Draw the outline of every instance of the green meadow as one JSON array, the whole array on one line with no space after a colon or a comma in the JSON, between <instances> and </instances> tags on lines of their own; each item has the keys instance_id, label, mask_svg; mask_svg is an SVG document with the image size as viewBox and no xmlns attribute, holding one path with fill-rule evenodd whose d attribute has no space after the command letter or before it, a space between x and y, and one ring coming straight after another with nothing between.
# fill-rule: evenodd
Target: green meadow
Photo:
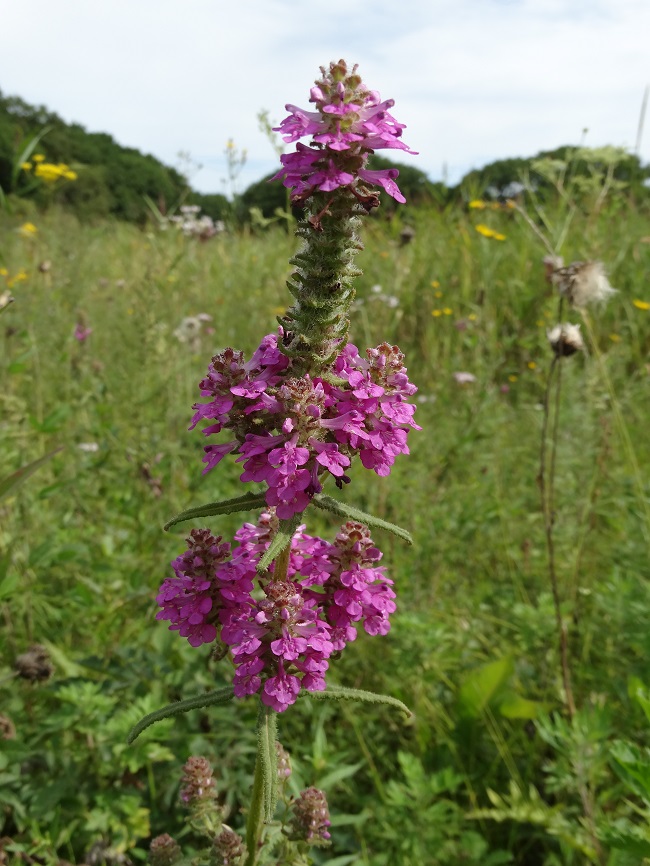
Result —
<instances>
[{"instance_id":1,"label":"green meadow","mask_svg":"<svg viewBox=\"0 0 650 866\"><path fill-rule=\"evenodd\" d=\"M361 349L387 341L400 347L419 393L411 450L384 480L356 465L340 498L410 530L414 544L373 530L399 597L389 636L360 635L328 672L330 682L394 695L414 712L409 721L389 707L302 700L279 717L279 737L293 758L295 791L312 784L326 791L332 817L332 847L315 852L313 862L365 866L559 866L563 864L632 865L650 861L650 232L650 209L619 191L607 198L586 194L576 203L560 196L538 210L526 202L533 228L516 207L421 206L365 221L350 339ZM182 765L191 754L209 757L234 828L242 825L255 763L255 699L191 712L151 727L130 747L125 736L142 716L168 703L228 684L233 670L228 660L215 661L157 621L155 595L194 522L163 532L164 523L186 507L243 493L233 459L202 476L202 433L188 430L199 383L213 354L229 345L250 354L292 300L285 286L297 240L280 226L226 232L202 242L175 229L79 219L56 206L41 212L16 199L0 220L0 470L0 864L145 863L150 837L170 832L191 857L194 843L177 797ZM563 320L580 324L586 349L561 361L561 389L546 389L553 356L546 333L558 320L558 294L545 277L541 232L566 261L602 260L617 295L583 315L564 306ZM543 429L554 475L553 540L556 581L552 582L539 480ZM49 663L30 678L17 662L35 643L46 649ZM307 509L307 532L332 538L338 525L321 511ZM230 515L208 522L227 541L246 516ZM569 711L561 658L563 632L575 712ZM12 473L50 454L20 485L10 483ZM409 243L401 234L406 222L416 231ZM92 329L81 341L74 328Z\"/></svg>"}]
</instances>

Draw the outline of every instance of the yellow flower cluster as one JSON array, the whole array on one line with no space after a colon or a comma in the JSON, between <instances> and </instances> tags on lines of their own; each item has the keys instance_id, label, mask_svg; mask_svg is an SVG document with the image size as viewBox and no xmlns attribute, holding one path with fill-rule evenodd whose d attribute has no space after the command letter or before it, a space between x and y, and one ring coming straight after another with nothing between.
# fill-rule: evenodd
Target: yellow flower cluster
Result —
<instances>
[{"instance_id":1,"label":"yellow flower cluster","mask_svg":"<svg viewBox=\"0 0 650 866\"><path fill-rule=\"evenodd\" d=\"M35 154L32 162L23 162L20 167L25 171L31 171L33 168L33 174L48 184L53 184L61 179L71 181L77 180L78 175L67 164L63 163L54 164L45 161L45 157L41 154Z\"/></svg>"},{"instance_id":2,"label":"yellow flower cluster","mask_svg":"<svg viewBox=\"0 0 650 866\"><path fill-rule=\"evenodd\" d=\"M22 267L12 277L6 267L0 267L0 276L5 278L5 282L8 289L13 288L16 283L24 281L28 279L28 274Z\"/></svg>"},{"instance_id":3,"label":"yellow flower cluster","mask_svg":"<svg viewBox=\"0 0 650 866\"><path fill-rule=\"evenodd\" d=\"M638 299L633 300L633 304L638 310L646 311L650 310L650 302L645 301Z\"/></svg>"},{"instance_id":4,"label":"yellow flower cluster","mask_svg":"<svg viewBox=\"0 0 650 866\"><path fill-rule=\"evenodd\" d=\"M500 241L507 239L505 235L494 230L483 224L479 224L475 226L476 231L484 237L489 238Z\"/></svg>"},{"instance_id":5,"label":"yellow flower cluster","mask_svg":"<svg viewBox=\"0 0 650 866\"><path fill-rule=\"evenodd\" d=\"M515 208L514 202L510 200L503 202L485 202L482 200L473 200L468 203L468 207L471 209L480 209L503 210L511 210Z\"/></svg>"},{"instance_id":6,"label":"yellow flower cluster","mask_svg":"<svg viewBox=\"0 0 650 866\"><path fill-rule=\"evenodd\" d=\"M26 237L30 237L35 235L38 231L37 227L31 222L25 222L17 231L22 235Z\"/></svg>"}]
</instances>

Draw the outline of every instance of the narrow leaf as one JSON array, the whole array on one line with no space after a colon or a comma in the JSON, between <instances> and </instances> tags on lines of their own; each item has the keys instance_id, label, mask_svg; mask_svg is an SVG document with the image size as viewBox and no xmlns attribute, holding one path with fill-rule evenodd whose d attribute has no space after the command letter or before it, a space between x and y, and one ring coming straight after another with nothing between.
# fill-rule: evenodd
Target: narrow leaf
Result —
<instances>
[{"instance_id":1,"label":"narrow leaf","mask_svg":"<svg viewBox=\"0 0 650 866\"><path fill-rule=\"evenodd\" d=\"M409 719L414 715L405 704L392 696L374 693L365 690L355 689L337 685L328 685L324 691L318 691L310 692L300 691L299 696L303 697L307 696L319 700L349 700L379 704L386 704L401 710Z\"/></svg>"},{"instance_id":2,"label":"narrow leaf","mask_svg":"<svg viewBox=\"0 0 650 866\"><path fill-rule=\"evenodd\" d=\"M143 717L131 730L127 738L127 743L131 744L145 729L159 721L191 710L219 704L223 704L233 699L234 695L232 686L228 686L191 698L173 703Z\"/></svg>"},{"instance_id":3,"label":"narrow leaf","mask_svg":"<svg viewBox=\"0 0 650 866\"><path fill-rule=\"evenodd\" d=\"M328 496L321 494L316 494L312 499L313 504L319 508L330 512L340 517L344 517L364 524L371 528L376 528L383 529L392 533L404 540L410 545L413 543L410 533L406 530L396 525Z\"/></svg>"},{"instance_id":4,"label":"narrow leaf","mask_svg":"<svg viewBox=\"0 0 650 866\"><path fill-rule=\"evenodd\" d=\"M257 509L265 506L265 495L248 492L244 495L226 500L217 501L185 510L173 518L164 525L165 532L176 524L197 518L227 514Z\"/></svg>"},{"instance_id":5,"label":"narrow leaf","mask_svg":"<svg viewBox=\"0 0 650 866\"><path fill-rule=\"evenodd\" d=\"M44 456L22 467L6 478L0 481L0 499L9 494L41 467L44 463L48 461L55 455L63 450L63 446L55 449Z\"/></svg>"},{"instance_id":6,"label":"narrow leaf","mask_svg":"<svg viewBox=\"0 0 650 866\"><path fill-rule=\"evenodd\" d=\"M282 551L288 547L300 522L302 514L296 514L290 519L281 521L278 531L266 552L260 560L257 566L257 573L263 573Z\"/></svg>"}]
</instances>

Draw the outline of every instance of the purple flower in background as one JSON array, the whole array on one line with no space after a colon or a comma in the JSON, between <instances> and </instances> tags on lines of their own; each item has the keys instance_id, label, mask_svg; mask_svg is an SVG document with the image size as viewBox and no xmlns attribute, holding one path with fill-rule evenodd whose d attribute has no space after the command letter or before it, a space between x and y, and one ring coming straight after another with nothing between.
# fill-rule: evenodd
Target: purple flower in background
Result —
<instances>
[{"instance_id":1,"label":"purple flower in background","mask_svg":"<svg viewBox=\"0 0 650 866\"><path fill-rule=\"evenodd\" d=\"M87 326L81 321L76 324L74 332L74 337L79 343L84 343L92 333L93 329Z\"/></svg>"}]
</instances>

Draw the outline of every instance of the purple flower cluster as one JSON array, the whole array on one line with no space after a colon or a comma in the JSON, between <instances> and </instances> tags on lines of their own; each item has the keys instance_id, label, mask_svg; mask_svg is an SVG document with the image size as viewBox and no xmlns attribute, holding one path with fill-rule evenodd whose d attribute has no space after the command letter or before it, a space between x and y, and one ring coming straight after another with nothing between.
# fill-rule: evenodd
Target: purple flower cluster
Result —
<instances>
[{"instance_id":1,"label":"purple flower cluster","mask_svg":"<svg viewBox=\"0 0 650 866\"><path fill-rule=\"evenodd\" d=\"M324 690L329 656L356 638L355 624L362 623L369 635L385 634L390 630L389 616L395 609L392 582L378 564L382 556L364 525L350 521L343 525L332 544L320 538L308 536L300 526L292 539L286 578L275 579L275 562L263 578L256 573L256 566L280 525L276 515L264 511L257 525L246 523L235 535L236 545L232 551L206 530L193 530L188 539L189 549L172 563L175 577L163 581L157 600L161 608L156 618L171 621L170 629L179 631L193 646L216 641L231 651L235 667L234 692L238 698L261 691L262 702L280 713L295 701L301 688L311 691Z\"/></svg>"},{"instance_id":2,"label":"purple flower cluster","mask_svg":"<svg viewBox=\"0 0 650 866\"><path fill-rule=\"evenodd\" d=\"M407 401L417 390L408 378L403 355L398 348L385 343L367 351L364 359L355 346L349 343L335 360L326 378L291 377L291 362L278 348L278 335L266 335L250 361L245 363L243 353L228 349L213 358L206 376L200 384L202 396L211 398L208 403L196 404L191 430L202 418L213 422L202 431L206 436L228 428L234 436L229 442L205 446L205 473L214 467L230 452L238 453L237 462L244 463L241 480L267 483L266 501L282 520L304 511L314 494L322 490L321 477L328 472L340 486L349 480L344 473L357 453L364 466L382 476L387 476L398 453L408 454L407 435L409 427L420 429L413 421L415 406Z\"/></svg>"},{"instance_id":3,"label":"purple flower cluster","mask_svg":"<svg viewBox=\"0 0 650 866\"><path fill-rule=\"evenodd\" d=\"M305 136L313 137L310 147L298 142L296 151L281 156L282 168L273 179L283 179L284 186L293 190L291 197L294 202L305 200L316 191L330 192L340 187L349 187L364 205L369 200L367 186L380 186L396 200L403 203L405 199L394 180L400 172L396 169L373 171L366 169L367 157L377 149L399 149L414 154L400 138L404 127L388 111L394 104L393 100L382 100L378 92L368 90L357 73L355 65L350 73L344 61L330 64L329 70L321 69L323 76L310 91L310 102L315 103L317 111L311 112L290 104L285 106L290 113L275 130L283 134L284 142L291 143Z\"/></svg>"}]
</instances>

